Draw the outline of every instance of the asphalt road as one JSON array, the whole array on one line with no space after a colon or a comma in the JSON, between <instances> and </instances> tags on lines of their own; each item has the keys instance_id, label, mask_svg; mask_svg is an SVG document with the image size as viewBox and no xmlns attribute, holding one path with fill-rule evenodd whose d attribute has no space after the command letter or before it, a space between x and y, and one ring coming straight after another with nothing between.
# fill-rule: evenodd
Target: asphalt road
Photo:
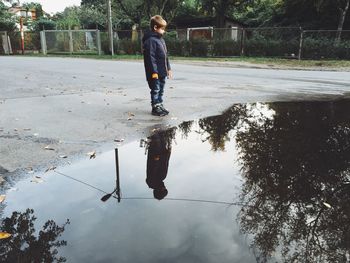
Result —
<instances>
[{"instance_id":1,"label":"asphalt road","mask_svg":"<svg viewBox=\"0 0 350 263\"><path fill-rule=\"evenodd\" d=\"M25 169L43 170L52 165L71 162L91 151L100 152L116 146L115 139L124 139L124 143L133 140L147 137L154 127L164 127L178 124L184 121L218 114L234 103L332 99L339 97L348 97L350 90L350 72L335 72L241 68L212 65L208 62L196 65L185 63L173 63L174 79L167 82L165 93L165 106L172 112L169 116L161 118L152 116L150 112L149 90L146 83L142 61L114 61L62 58L0 57L0 170L18 171ZM48 145L52 150L44 149ZM62 155L69 156L62 160Z\"/></svg>"}]
</instances>

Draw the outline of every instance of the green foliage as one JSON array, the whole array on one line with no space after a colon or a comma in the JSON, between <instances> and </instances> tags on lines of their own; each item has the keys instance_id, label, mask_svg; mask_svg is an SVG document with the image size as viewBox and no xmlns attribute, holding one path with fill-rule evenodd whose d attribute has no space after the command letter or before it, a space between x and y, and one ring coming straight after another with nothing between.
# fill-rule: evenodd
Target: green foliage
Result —
<instances>
[{"instance_id":1,"label":"green foliage","mask_svg":"<svg viewBox=\"0 0 350 263\"><path fill-rule=\"evenodd\" d=\"M34 31L38 32L44 30L52 30L56 29L56 22L43 17L35 21L31 24L31 30Z\"/></svg>"},{"instance_id":2,"label":"green foliage","mask_svg":"<svg viewBox=\"0 0 350 263\"><path fill-rule=\"evenodd\" d=\"M37 19L43 17L43 12L42 5L40 3L34 2L28 2L30 3L25 3L22 5L25 9L30 10L30 9L34 9L36 13L36 17Z\"/></svg>"},{"instance_id":3,"label":"green foliage","mask_svg":"<svg viewBox=\"0 0 350 263\"><path fill-rule=\"evenodd\" d=\"M241 21L247 25L252 27L269 26L273 25L274 19L282 14L282 8L283 0L259 0L257 1L253 1L241 6L234 14L235 18L240 21Z\"/></svg>"},{"instance_id":4,"label":"green foliage","mask_svg":"<svg viewBox=\"0 0 350 263\"><path fill-rule=\"evenodd\" d=\"M193 39L190 43L191 45L190 54L193 56L204 57L208 56L208 54L210 46L210 41L202 39L194 40Z\"/></svg>"},{"instance_id":5,"label":"green foliage","mask_svg":"<svg viewBox=\"0 0 350 263\"><path fill-rule=\"evenodd\" d=\"M317 38L319 39L311 38L305 38L303 45L303 58L312 59L321 59L325 58L330 59L350 59L350 40L337 43L333 39L325 38Z\"/></svg>"},{"instance_id":6,"label":"green foliage","mask_svg":"<svg viewBox=\"0 0 350 263\"><path fill-rule=\"evenodd\" d=\"M77 28L80 28L81 26L79 15L80 13L80 8L75 6L71 7L67 7L62 13L58 13L54 16L53 20L57 23L57 28L61 30L65 30Z\"/></svg>"},{"instance_id":7,"label":"green foliage","mask_svg":"<svg viewBox=\"0 0 350 263\"><path fill-rule=\"evenodd\" d=\"M82 28L89 29L94 29L99 28L97 29L102 29L106 28L106 17L104 13L99 10L99 9L86 6L82 6L79 11L78 16Z\"/></svg>"},{"instance_id":8,"label":"green foliage","mask_svg":"<svg viewBox=\"0 0 350 263\"><path fill-rule=\"evenodd\" d=\"M166 41L169 55L174 56L190 56L190 43L187 41L182 41L175 39L169 39Z\"/></svg>"},{"instance_id":9,"label":"green foliage","mask_svg":"<svg viewBox=\"0 0 350 263\"><path fill-rule=\"evenodd\" d=\"M16 28L15 22L15 18L9 13L8 14L7 8L2 1L1 3L0 1L0 31L14 31Z\"/></svg>"},{"instance_id":10,"label":"green foliage","mask_svg":"<svg viewBox=\"0 0 350 263\"><path fill-rule=\"evenodd\" d=\"M241 50L240 43L236 41L230 40L215 40L213 44L213 56L239 56L241 52Z\"/></svg>"}]
</instances>

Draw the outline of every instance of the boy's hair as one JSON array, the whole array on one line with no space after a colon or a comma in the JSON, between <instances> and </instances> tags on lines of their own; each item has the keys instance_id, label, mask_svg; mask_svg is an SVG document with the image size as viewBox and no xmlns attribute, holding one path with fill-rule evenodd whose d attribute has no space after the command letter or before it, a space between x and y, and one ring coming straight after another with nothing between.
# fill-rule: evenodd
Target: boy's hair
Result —
<instances>
[{"instance_id":1,"label":"boy's hair","mask_svg":"<svg viewBox=\"0 0 350 263\"><path fill-rule=\"evenodd\" d=\"M163 16L157 15L153 16L150 20L150 27L153 32L155 26L160 27L164 27L164 29L167 25L167 22L161 17Z\"/></svg>"}]
</instances>

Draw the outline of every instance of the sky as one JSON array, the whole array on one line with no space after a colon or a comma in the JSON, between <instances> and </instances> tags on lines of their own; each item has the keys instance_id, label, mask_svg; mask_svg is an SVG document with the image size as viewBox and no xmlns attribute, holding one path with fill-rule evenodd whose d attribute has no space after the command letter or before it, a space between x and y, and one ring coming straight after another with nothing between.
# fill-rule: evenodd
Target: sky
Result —
<instances>
[{"instance_id":1,"label":"sky","mask_svg":"<svg viewBox=\"0 0 350 263\"><path fill-rule=\"evenodd\" d=\"M27 2L36 2L41 3L42 6L44 11L50 14L52 13L61 12L66 8L66 7L75 5L79 6L81 1L82 0L58 0L60 1L54 0L28 0L24 1L20 1L21 4Z\"/></svg>"}]
</instances>

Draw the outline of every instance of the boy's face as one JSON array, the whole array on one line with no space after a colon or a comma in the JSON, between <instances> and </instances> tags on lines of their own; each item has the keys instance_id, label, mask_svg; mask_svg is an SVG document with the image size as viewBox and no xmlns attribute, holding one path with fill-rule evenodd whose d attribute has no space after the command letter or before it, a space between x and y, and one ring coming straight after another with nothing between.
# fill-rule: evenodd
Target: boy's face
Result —
<instances>
[{"instance_id":1,"label":"boy's face","mask_svg":"<svg viewBox=\"0 0 350 263\"><path fill-rule=\"evenodd\" d=\"M165 33L165 27L158 26L154 26L154 31L162 35Z\"/></svg>"}]
</instances>

